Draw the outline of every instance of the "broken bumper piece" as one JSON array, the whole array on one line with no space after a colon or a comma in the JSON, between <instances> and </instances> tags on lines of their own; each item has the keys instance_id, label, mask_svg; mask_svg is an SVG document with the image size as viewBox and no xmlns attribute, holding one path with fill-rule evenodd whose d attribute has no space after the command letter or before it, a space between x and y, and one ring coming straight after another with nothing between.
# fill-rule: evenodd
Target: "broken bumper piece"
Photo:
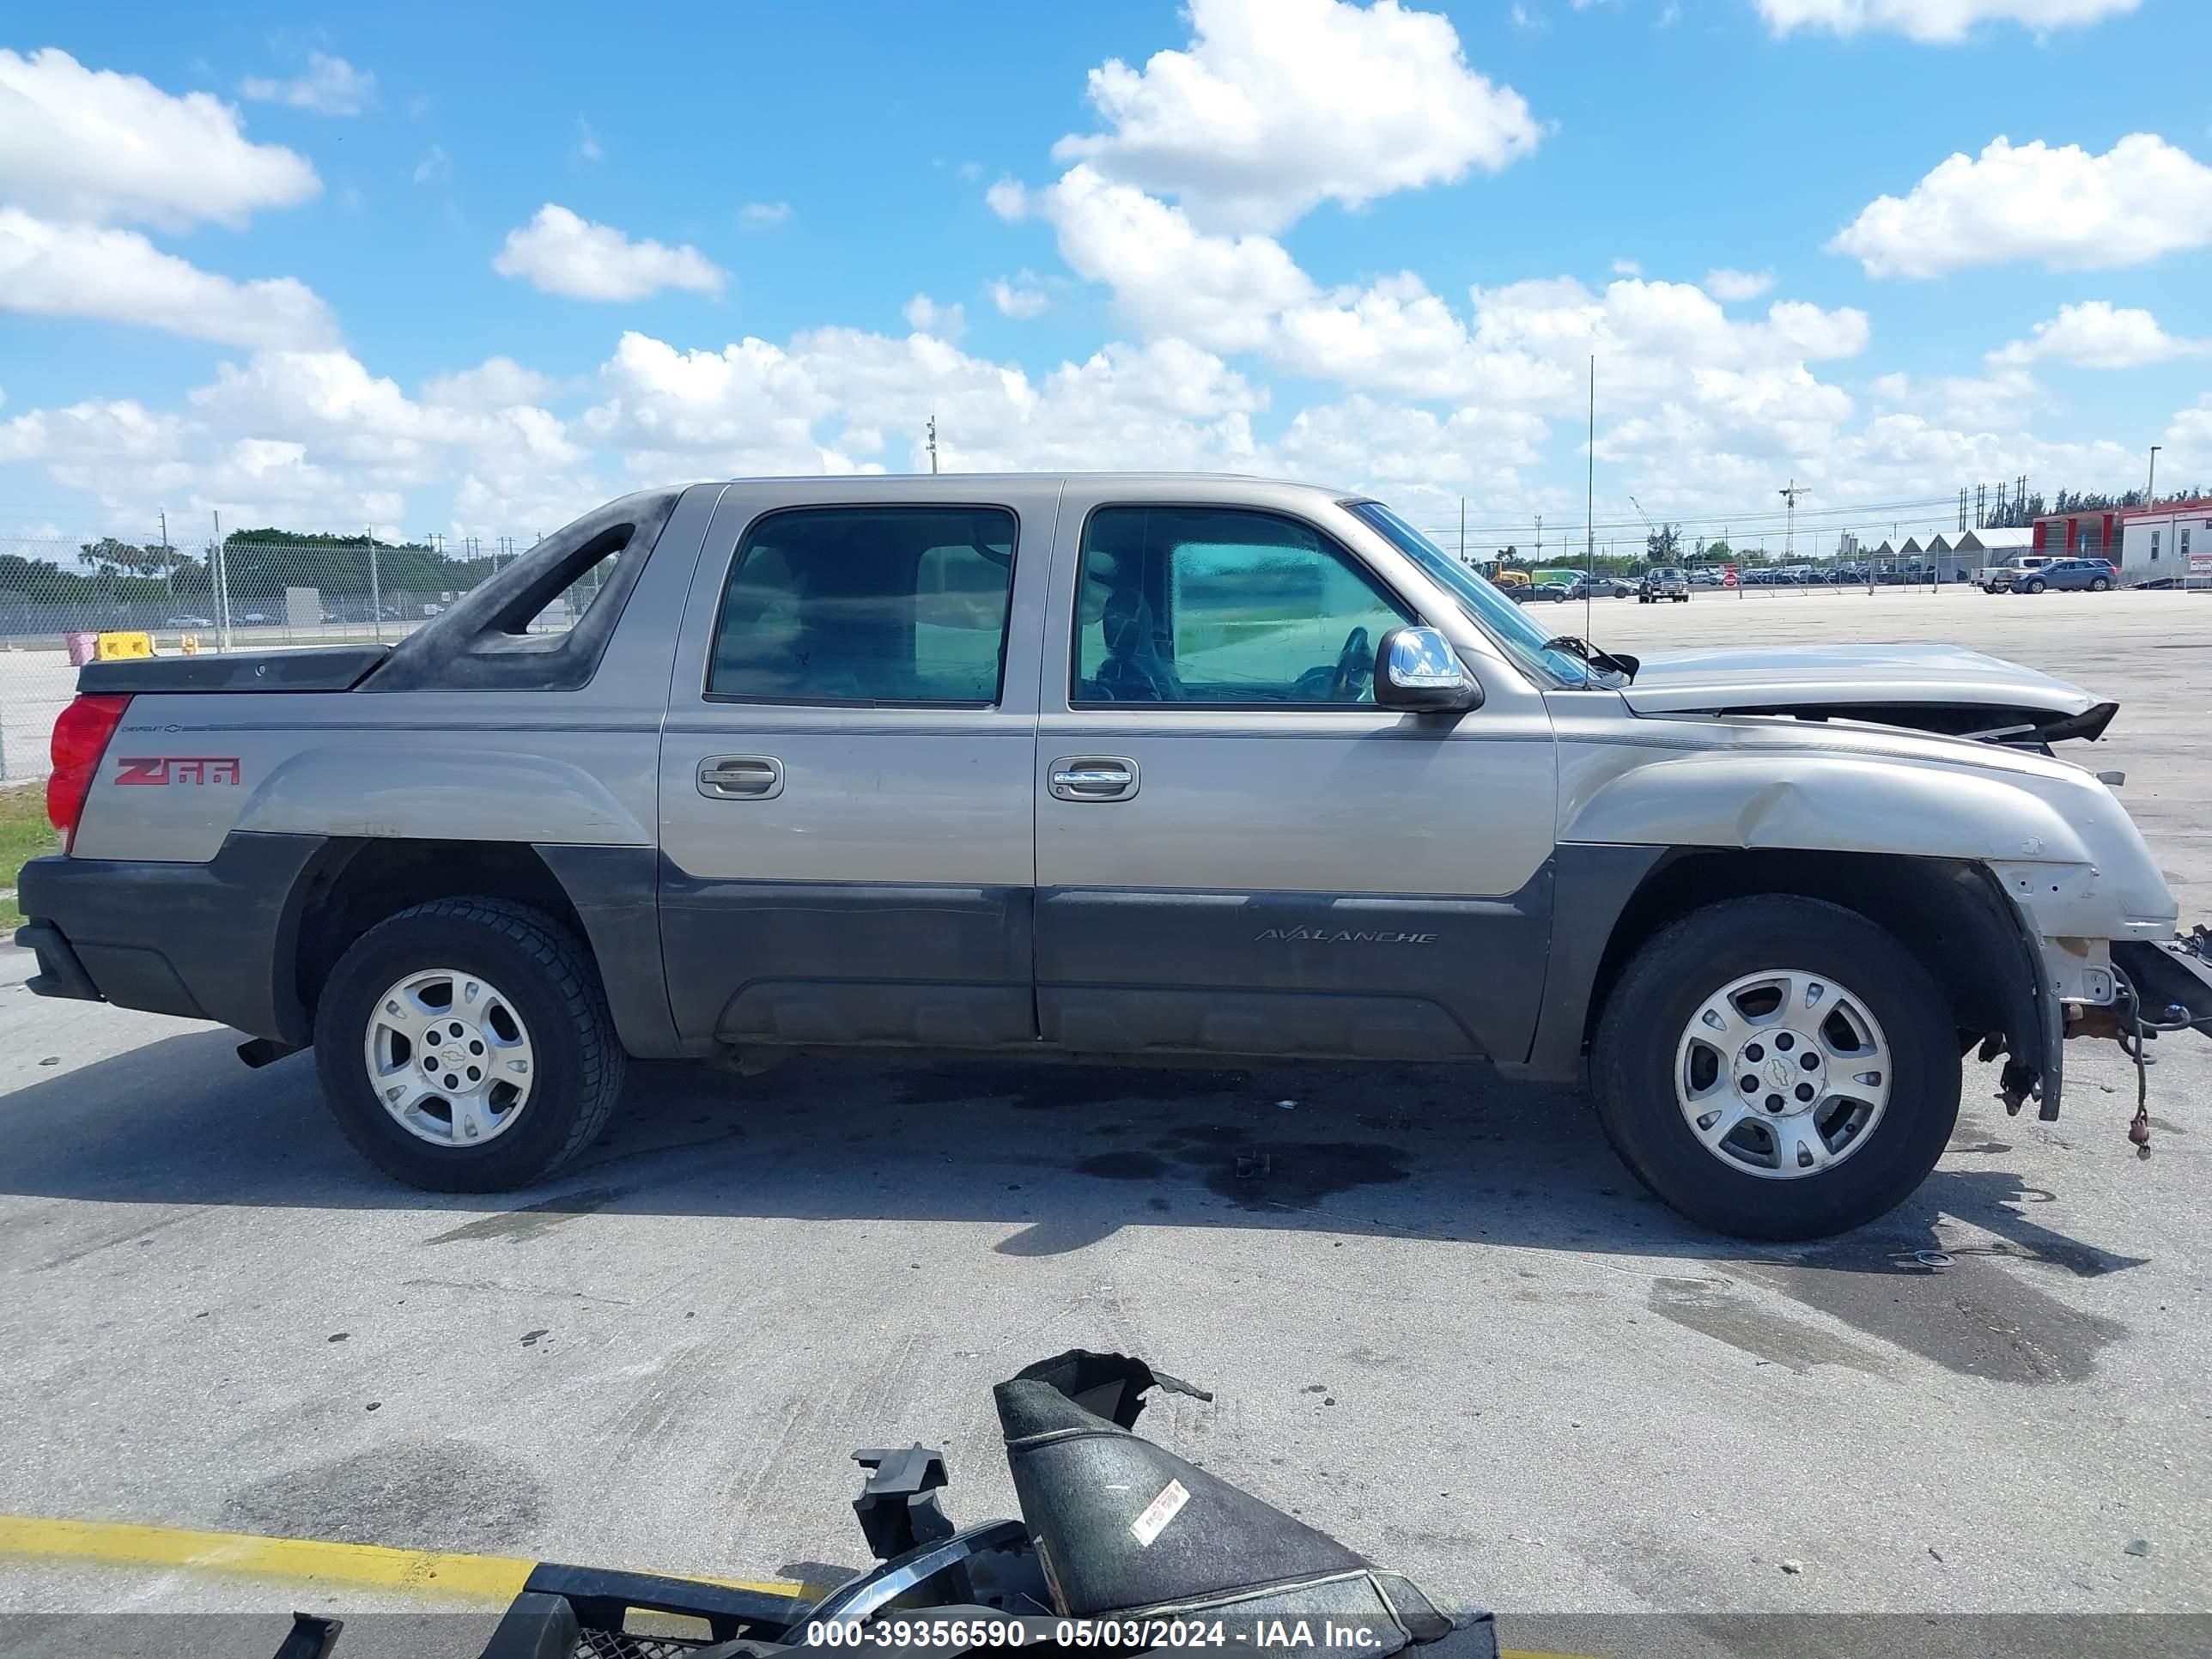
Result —
<instances>
[{"instance_id":1,"label":"broken bumper piece","mask_svg":"<svg viewBox=\"0 0 2212 1659\"><path fill-rule=\"evenodd\" d=\"M1210 1401L1212 1395L1128 1356L1075 1350L1030 1366L994 1390L1022 1517L957 1528L940 1506L949 1477L943 1453L921 1445L855 1453L867 1477L854 1507L876 1563L823 1594L769 1595L756 1589L540 1563L477 1659L569 1659L569 1656L654 1655L659 1659L769 1659L828 1649L925 1649L938 1656L1085 1650L1091 1659L1183 1650L1272 1659L1382 1659L1418 1644L1441 1659L1498 1659L1496 1628L1488 1612L1443 1609L1416 1584L1131 1431L1153 1389ZM337 1621L303 1619L277 1659L324 1659L337 1639ZM634 1636L635 1616L676 1614L696 1634Z\"/></svg>"}]
</instances>

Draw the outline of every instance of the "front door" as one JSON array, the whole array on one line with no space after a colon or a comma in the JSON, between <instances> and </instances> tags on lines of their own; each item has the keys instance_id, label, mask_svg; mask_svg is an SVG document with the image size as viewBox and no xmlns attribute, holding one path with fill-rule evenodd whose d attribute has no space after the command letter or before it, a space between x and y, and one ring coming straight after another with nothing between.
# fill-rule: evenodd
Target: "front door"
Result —
<instances>
[{"instance_id":1,"label":"front door","mask_svg":"<svg viewBox=\"0 0 2212 1659\"><path fill-rule=\"evenodd\" d=\"M1496 672L1484 708L1445 720L1377 708L1371 682L1377 644L1389 629L1425 618L1326 528L1296 515L1174 500L1153 507L1078 501L1073 484L1061 512L1063 555L1050 608L1036 772L1038 1013L1043 1037L1073 1049L1423 1057L1523 1055L1540 999L1549 919L1554 751L1549 720L1534 689Z\"/></svg>"},{"instance_id":2,"label":"front door","mask_svg":"<svg viewBox=\"0 0 2212 1659\"><path fill-rule=\"evenodd\" d=\"M733 485L717 510L685 620L659 761L662 938L672 1012L682 1034L744 1044L880 1043L971 1048L1032 1042L1032 777L1037 629L1058 484L1016 485L972 500L925 482L878 487L886 498L790 507L787 491Z\"/></svg>"}]
</instances>

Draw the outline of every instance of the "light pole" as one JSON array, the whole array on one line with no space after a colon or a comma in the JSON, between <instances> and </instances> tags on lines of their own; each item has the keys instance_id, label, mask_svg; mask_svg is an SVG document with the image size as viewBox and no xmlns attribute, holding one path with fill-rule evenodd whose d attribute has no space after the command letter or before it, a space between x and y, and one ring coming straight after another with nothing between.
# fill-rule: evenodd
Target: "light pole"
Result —
<instances>
[{"instance_id":1,"label":"light pole","mask_svg":"<svg viewBox=\"0 0 2212 1659\"><path fill-rule=\"evenodd\" d=\"M2154 444L2149 447L2149 467L2146 489L2144 505L2147 510L2154 504L2155 459L2162 446Z\"/></svg>"}]
</instances>

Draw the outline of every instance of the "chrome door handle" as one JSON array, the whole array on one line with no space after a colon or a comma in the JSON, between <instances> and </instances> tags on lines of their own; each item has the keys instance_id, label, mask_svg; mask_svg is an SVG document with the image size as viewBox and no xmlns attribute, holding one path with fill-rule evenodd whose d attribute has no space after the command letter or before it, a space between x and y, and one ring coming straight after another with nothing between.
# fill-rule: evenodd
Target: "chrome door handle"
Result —
<instances>
[{"instance_id":1,"label":"chrome door handle","mask_svg":"<svg viewBox=\"0 0 2212 1659\"><path fill-rule=\"evenodd\" d=\"M1048 790L1055 799L1070 801L1111 801L1129 799L1138 792L1139 775L1136 762L1124 757L1083 757L1054 760L1048 772Z\"/></svg>"},{"instance_id":2,"label":"chrome door handle","mask_svg":"<svg viewBox=\"0 0 2212 1659\"><path fill-rule=\"evenodd\" d=\"M773 757L753 756L718 756L701 761L696 774L697 788L701 795L717 799L766 799L781 794L786 779L781 762Z\"/></svg>"}]
</instances>

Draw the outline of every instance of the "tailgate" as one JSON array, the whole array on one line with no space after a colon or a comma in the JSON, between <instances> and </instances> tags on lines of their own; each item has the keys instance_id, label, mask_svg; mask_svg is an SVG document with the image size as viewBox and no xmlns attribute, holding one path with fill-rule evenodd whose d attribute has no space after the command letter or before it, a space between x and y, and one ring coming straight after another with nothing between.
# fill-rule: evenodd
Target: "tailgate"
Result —
<instances>
[{"instance_id":1,"label":"tailgate","mask_svg":"<svg viewBox=\"0 0 2212 1659\"><path fill-rule=\"evenodd\" d=\"M389 655L388 647L364 644L254 653L131 659L87 663L79 670L78 695L146 695L256 691L316 692L349 690L368 678Z\"/></svg>"}]
</instances>

